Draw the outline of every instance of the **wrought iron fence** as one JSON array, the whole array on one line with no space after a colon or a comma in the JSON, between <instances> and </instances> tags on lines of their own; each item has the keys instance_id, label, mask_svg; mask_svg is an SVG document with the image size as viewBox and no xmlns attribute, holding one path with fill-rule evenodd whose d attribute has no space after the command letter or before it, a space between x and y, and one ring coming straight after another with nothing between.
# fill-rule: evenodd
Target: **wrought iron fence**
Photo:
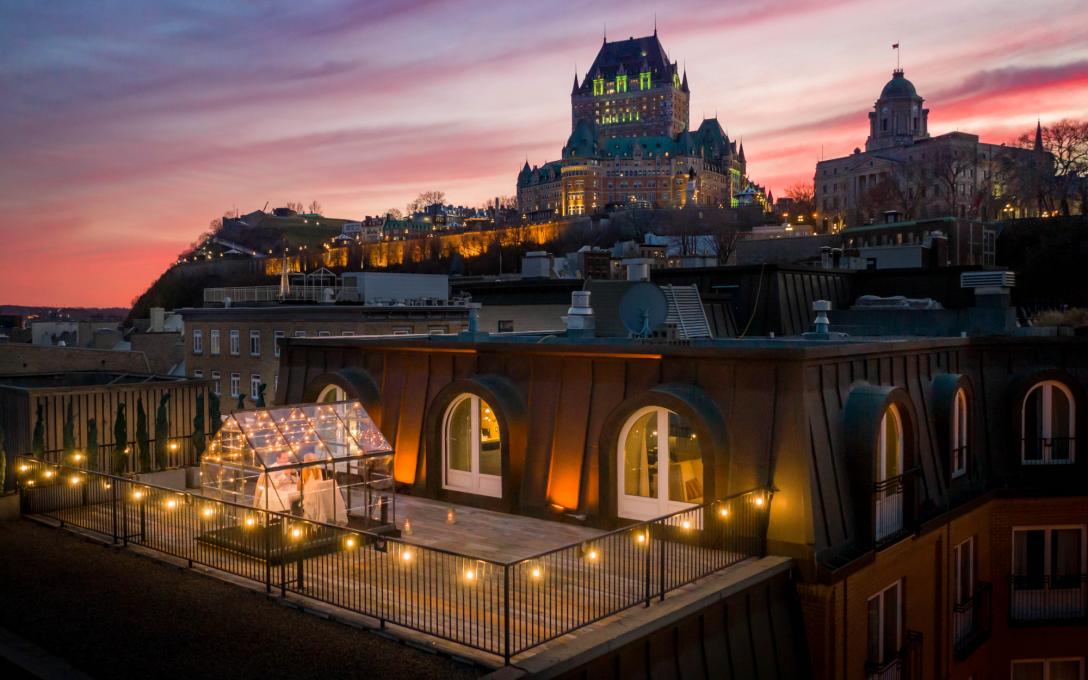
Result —
<instances>
[{"instance_id":1,"label":"wrought iron fence","mask_svg":"<svg viewBox=\"0 0 1088 680\"><path fill-rule=\"evenodd\" d=\"M262 583L268 592L294 593L374 618L382 625L394 624L502 657L509 664L510 657L624 610L650 601L693 581L751 557L765 555L766 522L772 493L758 489L624 528L592 539L510 562L492 561L370 532L326 524L62 464L21 457L15 462L23 514L40 515L110 538L116 544L135 545Z\"/></svg>"},{"instance_id":2,"label":"wrought iron fence","mask_svg":"<svg viewBox=\"0 0 1088 680\"><path fill-rule=\"evenodd\" d=\"M992 608L992 585L987 582L978 582L972 595L963 601L954 605L953 612L954 652L958 658L964 658L982 642L989 637L991 629Z\"/></svg>"},{"instance_id":3,"label":"wrought iron fence","mask_svg":"<svg viewBox=\"0 0 1088 680\"><path fill-rule=\"evenodd\" d=\"M1010 595L1009 614L1010 622L1023 624L1065 622L1081 622L1088 621L1088 574L1041 575L1010 575L1009 580Z\"/></svg>"},{"instance_id":4,"label":"wrought iron fence","mask_svg":"<svg viewBox=\"0 0 1088 680\"><path fill-rule=\"evenodd\" d=\"M146 461L140 441L134 440L122 445L110 444L99 444L93 450L83 447L72 450L54 449L44 451L36 457L46 462L103 473L117 473L120 464L123 474L135 474L196 465L201 454L213 435L209 434L203 437L191 435L172 437L162 440L150 439L146 441L147 451Z\"/></svg>"},{"instance_id":5,"label":"wrought iron fence","mask_svg":"<svg viewBox=\"0 0 1088 680\"><path fill-rule=\"evenodd\" d=\"M922 633L915 631L906 631L904 645L888 659L883 661L876 661L870 660L865 663L866 677L872 680L912 680L923 677L921 661L922 655Z\"/></svg>"}]
</instances>

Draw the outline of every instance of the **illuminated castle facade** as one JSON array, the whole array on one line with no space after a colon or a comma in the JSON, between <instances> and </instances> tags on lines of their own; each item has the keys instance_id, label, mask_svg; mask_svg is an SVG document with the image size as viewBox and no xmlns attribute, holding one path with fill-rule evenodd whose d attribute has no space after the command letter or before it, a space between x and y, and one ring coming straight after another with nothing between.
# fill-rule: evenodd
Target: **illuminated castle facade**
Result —
<instances>
[{"instance_id":1,"label":"illuminated castle facade","mask_svg":"<svg viewBox=\"0 0 1088 680\"><path fill-rule=\"evenodd\" d=\"M534 168L526 161L517 178L518 207L525 218L538 219L592 214L619 207L676 208L691 205L734 207L741 201L763 198L762 189L748 182L743 146L729 139L716 118L703 120L696 131L689 130L689 90L687 77L667 55L655 32L651 36L604 43L581 84L576 73L571 94L572 131L559 159Z\"/></svg>"}]
</instances>

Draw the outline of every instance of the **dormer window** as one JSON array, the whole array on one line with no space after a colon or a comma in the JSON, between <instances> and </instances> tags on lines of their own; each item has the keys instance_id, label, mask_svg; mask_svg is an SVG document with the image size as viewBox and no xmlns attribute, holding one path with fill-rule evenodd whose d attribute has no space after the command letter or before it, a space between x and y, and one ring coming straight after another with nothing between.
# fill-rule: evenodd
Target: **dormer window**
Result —
<instances>
[{"instance_id":1,"label":"dormer window","mask_svg":"<svg viewBox=\"0 0 1088 680\"><path fill-rule=\"evenodd\" d=\"M1023 465L1070 464L1075 461L1075 401L1069 389L1059 381L1050 380L1037 383L1025 396L1022 406L1022 434L1021 457Z\"/></svg>"},{"instance_id":2,"label":"dormer window","mask_svg":"<svg viewBox=\"0 0 1088 680\"><path fill-rule=\"evenodd\" d=\"M966 474L967 470L968 442L968 407L966 391L962 389L957 390L953 401L952 424L952 447L951 451L952 477L957 477Z\"/></svg>"},{"instance_id":3,"label":"dormer window","mask_svg":"<svg viewBox=\"0 0 1088 680\"><path fill-rule=\"evenodd\" d=\"M902 419L898 407L893 404L887 407L881 420L876 450L874 495L875 503L875 515L874 519L875 539L879 542L897 535L904 528L904 488L902 475L904 462L903 455L904 444Z\"/></svg>"}]
</instances>

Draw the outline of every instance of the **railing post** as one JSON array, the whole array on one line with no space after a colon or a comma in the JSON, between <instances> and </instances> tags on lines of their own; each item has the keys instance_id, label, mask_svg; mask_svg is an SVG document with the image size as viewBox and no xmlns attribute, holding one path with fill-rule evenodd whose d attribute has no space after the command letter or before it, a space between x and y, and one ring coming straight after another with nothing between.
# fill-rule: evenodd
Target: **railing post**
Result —
<instances>
[{"instance_id":1,"label":"railing post","mask_svg":"<svg viewBox=\"0 0 1088 680\"><path fill-rule=\"evenodd\" d=\"M118 542L118 525L117 508L118 502L116 483L108 482L111 493L111 517L112 543L115 544Z\"/></svg>"},{"instance_id":2,"label":"railing post","mask_svg":"<svg viewBox=\"0 0 1088 680\"><path fill-rule=\"evenodd\" d=\"M649 607L652 596L651 594L652 568L652 558L654 542L653 543L652 525L648 523L645 528L646 538L645 569L645 587L644 591L645 597L644 607Z\"/></svg>"},{"instance_id":3,"label":"railing post","mask_svg":"<svg viewBox=\"0 0 1088 680\"><path fill-rule=\"evenodd\" d=\"M660 556L659 565L659 601L663 601L665 597L666 571L666 559L667 543L664 539L658 541L660 547L659 552ZM663 534L665 529L665 524L654 524Z\"/></svg>"},{"instance_id":4,"label":"railing post","mask_svg":"<svg viewBox=\"0 0 1088 680\"><path fill-rule=\"evenodd\" d=\"M504 638L503 649L504 665L509 665L511 656L510 649L511 634L510 625L510 564L508 563L503 566L504 582Z\"/></svg>"},{"instance_id":5,"label":"railing post","mask_svg":"<svg viewBox=\"0 0 1088 680\"><path fill-rule=\"evenodd\" d=\"M128 543L128 538L127 507L126 505L128 494L121 492L121 513L122 535L122 545L127 547ZM114 484L115 485L122 480L118 479Z\"/></svg>"},{"instance_id":6,"label":"railing post","mask_svg":"<svg viewBox=\"0 0 1088 680\"><path fill-rule=\"evenodd\" d=\"M264 512L264 529L263 534L265 570L265 577L266 593L271 593L271 565L270 534L271 534L268 514Z\"/></svg>"}]
</instances>

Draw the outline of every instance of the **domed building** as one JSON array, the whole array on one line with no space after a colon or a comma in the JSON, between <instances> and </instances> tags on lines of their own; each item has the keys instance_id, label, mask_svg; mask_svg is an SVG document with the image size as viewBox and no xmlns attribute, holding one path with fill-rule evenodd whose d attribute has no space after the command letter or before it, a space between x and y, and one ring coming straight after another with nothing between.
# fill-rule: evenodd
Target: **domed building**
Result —
<instances>
[{"instance_id":1,"label":"domed building","mask_svg":"<svg viewBox=\"0 0 1088 680\"><path fill-rule=\"evenodd\" d=\"M818 220L830 231L882 221L890 211L898 221L950 217L962 220L989 220L1001 217L1033 214L1033 196L1010 197L1002 182L1000 168L1010 164L1032 163L1038 165L1040 175L1052 170L1053 158L1042 149L1038 131L1034 150L980 142L978 135L957 131L931 137L929 130L929 110L913 84L898 67L884 86L869 113L869 132L863 152L859 147L849 156L824 160L817 163L814 181L814 191Z\"/></svg>"},{"instance_id":2,"label":"domed building","mask_svg":"<svg viewBox=\"0 0 1088 680\"><path fill-rule=\"evenodd\" d=\"M689 130L689 88L686 74L668 57L655 32L651 36L604 43L581 83L576 73L572 93L572 130L559 159L533 168L526 162L517 177L518 206L524 218L538 220L600 213L616 207L675 208L694 204L712 207L736 207L738 194L750 189L765 201L763 189L748 181L743 146L729 139L716 118L704 119L696 131Z\"/></svg>"}]
</instances>

